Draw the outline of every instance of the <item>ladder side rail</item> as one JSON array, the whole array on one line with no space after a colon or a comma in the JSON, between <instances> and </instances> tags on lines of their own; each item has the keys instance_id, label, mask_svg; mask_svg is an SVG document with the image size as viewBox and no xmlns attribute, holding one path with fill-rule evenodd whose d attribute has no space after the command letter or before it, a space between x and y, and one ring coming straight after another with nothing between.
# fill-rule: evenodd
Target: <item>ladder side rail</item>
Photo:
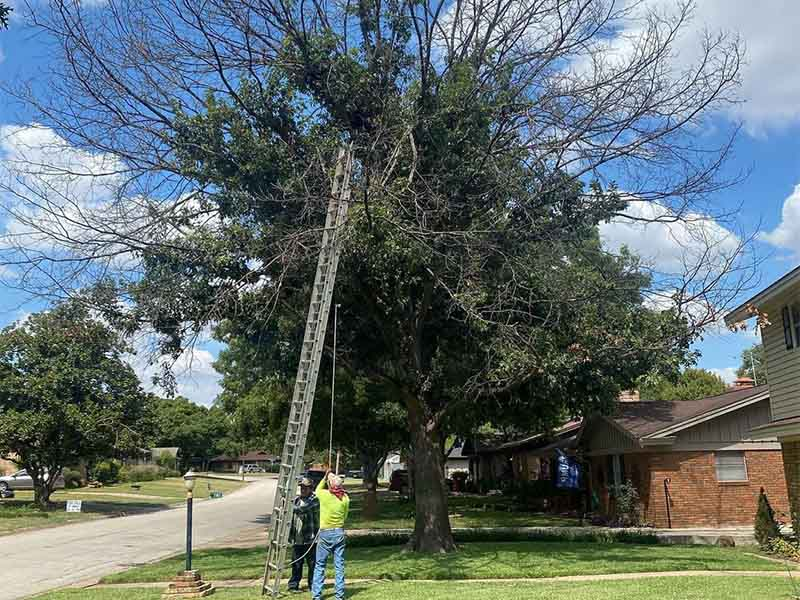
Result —
<instances>
[{"instance_id":1,"label":"ladder side rail","mask_svg":"<svg viewBox=\"0 0 800 600\"><path fill-rule=\"evenodd\" d=\"M336 233L346 216L352 156L342 148L339 153L333 185L333 192L327 213L320 254L306 323L306 327L290 413L290 423L287 429L276 497L276 506L273 511L273 525L270 529L267 557L262 592L270 588L273 597L277 596L288 545L288 538L294 507L291 501L297 471L302 469L304 453L320 362L323 350L332 293L338 261L339 247Z\"/></svg>"}]
</instances>

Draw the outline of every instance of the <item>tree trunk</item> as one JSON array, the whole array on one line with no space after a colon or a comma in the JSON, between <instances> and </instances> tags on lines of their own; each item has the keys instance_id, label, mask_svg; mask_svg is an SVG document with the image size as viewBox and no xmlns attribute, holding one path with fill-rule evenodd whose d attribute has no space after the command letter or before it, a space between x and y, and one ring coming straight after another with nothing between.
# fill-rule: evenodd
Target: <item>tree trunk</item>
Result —
<instances>
[{"instance_id":1,"label":"tree trunk","mask_svg":"<svg viewBox=\"0 0 800 600\"><path fill-rule=\"evenodd\" d=\"M376 519L378 512L378 497L377 493L379 472L386 459L385 454L377 458L373 455L366 452L361 452L361 459L363 479L366 491L363 515L367 519Z\"/></svg>"},{"instance_id":2,"label":"tree trunk","mask_svg":"<svg viewBox=\"0 0 800 600\"><path fill-rule=\"evenodd\" d=\"M50 501L50 497L52 493L52 486L56 478L46 477L34 468L27 471L31 476L33 480L34 494L34 502L43 510L48 510L51 506Z\"/></svg>"},{"instance_id":3,"label":"tree trunk","mask_svg":"<svg viewBox=\"0 0 800 600\"><path fill-rule=\"evenodd\" d=\"M440 433L436 425L426 418L422 403L414 397L408 401L410 431L414 455L413 467L414 471L415 501L416 516L414 534L410 544L416 552L445 553L456 549L449 520Z\"/></svg>"}]
</instances>

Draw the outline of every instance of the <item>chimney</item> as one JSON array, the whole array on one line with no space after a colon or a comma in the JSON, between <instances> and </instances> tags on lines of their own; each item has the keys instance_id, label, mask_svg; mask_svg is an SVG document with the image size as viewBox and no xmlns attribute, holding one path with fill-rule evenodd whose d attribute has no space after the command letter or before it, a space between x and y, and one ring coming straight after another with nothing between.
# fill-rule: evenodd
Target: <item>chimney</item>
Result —
<instances>
[{"instance_id":1,"label":"chimney","mask_svg":"<svg viewBox=\"0 0 800 600\"><path fill-rule=\"evenodd\" d=\"M747 377L738 377L733 383L731 387L733 389L742 389L755 387L755 383L754 379Z\"/></svg>"},{"instance_id":2,"label":"chimney","mask_svg":"<svg viewBox=\"0 0 800 600\"><path fill-rule=\"evenodd\" d=\"M636 402L640 402L640 395L638 390L626 390L619 393L619 402L623 403Z\"/></svg>"}]
</instances>

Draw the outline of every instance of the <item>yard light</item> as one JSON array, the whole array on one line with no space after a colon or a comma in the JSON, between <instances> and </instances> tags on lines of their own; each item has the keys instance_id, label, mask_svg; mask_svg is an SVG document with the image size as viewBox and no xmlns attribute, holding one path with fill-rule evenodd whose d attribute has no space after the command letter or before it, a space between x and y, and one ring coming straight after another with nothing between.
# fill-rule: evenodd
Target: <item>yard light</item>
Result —
<instances>
[{"instance_id":1,"label":"yard light","mask_svg":"<svg viewBox=\"0 0 800 600\"><path fill-rule=\"evenodd\" d=\"M196 474L190 469L183 477L185 486L187 493L186 497L187 505L186 547L186 571L192 571L192 520L193 498L193 491L195 484Z\"/></svg>"}]
</instances>

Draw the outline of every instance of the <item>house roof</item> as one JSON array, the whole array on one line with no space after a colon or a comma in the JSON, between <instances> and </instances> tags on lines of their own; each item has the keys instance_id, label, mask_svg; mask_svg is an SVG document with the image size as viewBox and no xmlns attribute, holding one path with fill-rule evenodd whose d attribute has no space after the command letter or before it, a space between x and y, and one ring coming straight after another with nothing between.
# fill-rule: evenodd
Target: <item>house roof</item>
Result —
<instances>
[{"instance_id":1,"label":"house roof","mask_svg":"<svg viewBox=\"0 0 800 600\"><path fill-rule=\"evenodd\" d=\"M651 401L624 403L618 404L616 412L605 418L633 438L646 438L663 437L755 402L768 398L768 385L732 390L723 394L694 401Z\"/></svg>"},{"instance_id":2,"label":"house roof","mask_svg":"<svg viewBox=\"0 0 800 600\"><path fill-rule=\"evenodd\" d=\"M727 314L724 319L729 326L748 319L752 317L748 310L748 306L758 306L774 298L796 284L800 283L800 267L797 267L776 281L765 289L742 304Z\"/></svg>"},{"instance_id":3,"label":"house roof","mask_svg":"<svg viewBox=\"0 0 800 600\"><path fill-rule=\"evenodd\" d=\"M554 438L560 438L568 434L578 431L581 427L582 420L574 420L566 423L550 433L539 433L522 439L504 443L499 445L480 449L477 453L491 453L499 451L510 450L530 446L534 446L538 447L546 445L548 442L552 442Z\"/></svg>"}]
</instances>

